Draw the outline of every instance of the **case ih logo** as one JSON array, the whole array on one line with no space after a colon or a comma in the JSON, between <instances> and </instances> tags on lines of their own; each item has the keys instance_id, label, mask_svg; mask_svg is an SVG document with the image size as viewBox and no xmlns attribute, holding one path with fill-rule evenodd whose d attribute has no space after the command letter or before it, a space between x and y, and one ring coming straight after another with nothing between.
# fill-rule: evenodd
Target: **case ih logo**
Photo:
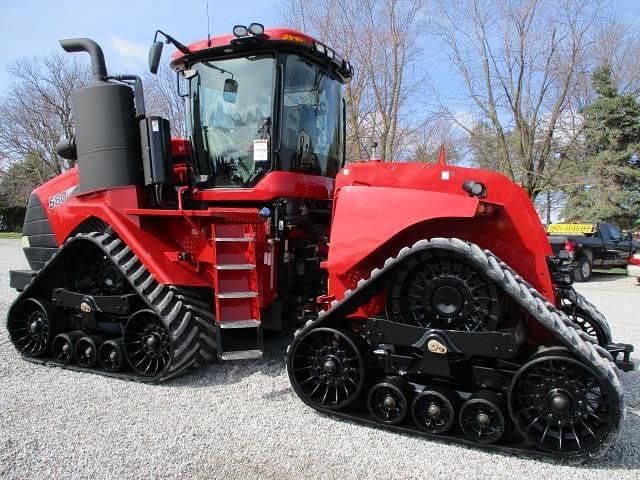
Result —
<instances>
[{"instance_id":1,"label":"case ih logo","mask_svg":"<svg viewBox=\"0 0 640 480\"><path fill-rule=\"evenodd\" d=\"M49 209L53 209L60 205L64 204L75 192L78 186L74 186L64 191L49 197L48 202Z\"/></svg>"}]
</instances>

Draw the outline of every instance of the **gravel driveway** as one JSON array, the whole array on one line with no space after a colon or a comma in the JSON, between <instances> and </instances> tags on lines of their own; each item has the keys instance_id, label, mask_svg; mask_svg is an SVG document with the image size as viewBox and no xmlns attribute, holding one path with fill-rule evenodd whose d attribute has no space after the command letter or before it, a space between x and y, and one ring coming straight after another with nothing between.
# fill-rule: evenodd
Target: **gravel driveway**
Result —
<instances>
[{"instance_id":1,"label":"gravel driveway","mask_svg":"<svg viewBox=\"0 0 640 480\"><path fill-rule=\"evenodd\" d=\"M217 364L157 387L34 365L21 359L8 342L4 323L7 307L16 294L8 287L8 270L26 266L18 240L0 240L0 478L145 478L168 477L243 479L254 478L298 479L353 478L397 479L412 478L503 478L507 479L640 478L640 372L623 374L628 410L621 438L604 458L578 467L499 454L391 433L321 416L303 405L290 389L283 362L286 339L268 343L266 359L253 363ZM612 322L615 338L640 346L640 287L627 277L599 275L591 282L578 287Z\"/></svg>"}]
</instances>

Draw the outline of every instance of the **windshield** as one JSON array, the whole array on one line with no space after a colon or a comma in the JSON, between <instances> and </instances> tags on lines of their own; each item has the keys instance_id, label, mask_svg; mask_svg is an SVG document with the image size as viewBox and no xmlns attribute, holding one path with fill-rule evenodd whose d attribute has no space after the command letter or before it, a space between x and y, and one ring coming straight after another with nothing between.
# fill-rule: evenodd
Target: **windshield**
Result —
<instances>
[{"instance_id":1,"label":"windshield","mask_svg":"<svg viewBox=\"0 0 640 480\"><path fill-rule=\"evenodd\" d=\"M193 137L197 150L198 171L201 182L207 186L228 187L244 187L254 185L259 178L270 169L270 147L272 116L273 81L275 60L273 55L257 55L248 57L202 62L191 67L198 72L192 80Z\"/></svg>"},{"instance_id":2,"label":"windshield","mask_svg":"<svg viewBox=\"0 0 640 480\"><path fill-rule=\"evenodd\" d=\"M285 61L284 88L282 103L283 122L281 147L279 161L281 169L296 172L334 177L340 169L342 160L342 133L341 86L339 82L328 77L326 70L297 55L288 54Z\"/></svg>"}]
</instances>

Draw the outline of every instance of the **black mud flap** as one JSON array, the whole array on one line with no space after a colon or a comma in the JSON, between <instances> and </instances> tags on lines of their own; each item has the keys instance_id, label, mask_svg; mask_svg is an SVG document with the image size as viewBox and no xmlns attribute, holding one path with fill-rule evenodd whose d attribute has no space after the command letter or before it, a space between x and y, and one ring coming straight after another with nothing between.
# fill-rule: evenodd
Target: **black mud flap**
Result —
<instances>
[{"instance_id":1,"label":"black mud flap","mask_svg":"<svg viewBox=\"0 0 640 480\"><path fill-rule=\"evenodd\" d=\"M35 276L39 272L32 270L12 270L9 272L10 278L10 287L18 291L18 292L22 292Z\"/></svg>"}]
</instances>

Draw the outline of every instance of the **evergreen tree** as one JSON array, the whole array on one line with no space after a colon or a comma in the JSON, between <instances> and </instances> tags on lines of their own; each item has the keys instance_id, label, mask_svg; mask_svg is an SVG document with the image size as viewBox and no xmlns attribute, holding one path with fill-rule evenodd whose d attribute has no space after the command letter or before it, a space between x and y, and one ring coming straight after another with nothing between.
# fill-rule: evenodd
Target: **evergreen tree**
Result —
<instances>
[{"instance_id":1,"label":"evergreen tree","mask_svg":"<svg viewBox=\"0 0 640 480\"><path fill-rule=\"evenodd\" d=\"M598 97L582 111L584 119L584 157L575 172L576 180L585 179L583 184L567 192L569 196L564 214L566 220L591 221L595 220L610 221L624 228L630 226L640 215L640 105L634 95L621 95L613 81L610 65L604 65L596 69L593 75L593 85Z\"/></svg>"}]
</instances>

